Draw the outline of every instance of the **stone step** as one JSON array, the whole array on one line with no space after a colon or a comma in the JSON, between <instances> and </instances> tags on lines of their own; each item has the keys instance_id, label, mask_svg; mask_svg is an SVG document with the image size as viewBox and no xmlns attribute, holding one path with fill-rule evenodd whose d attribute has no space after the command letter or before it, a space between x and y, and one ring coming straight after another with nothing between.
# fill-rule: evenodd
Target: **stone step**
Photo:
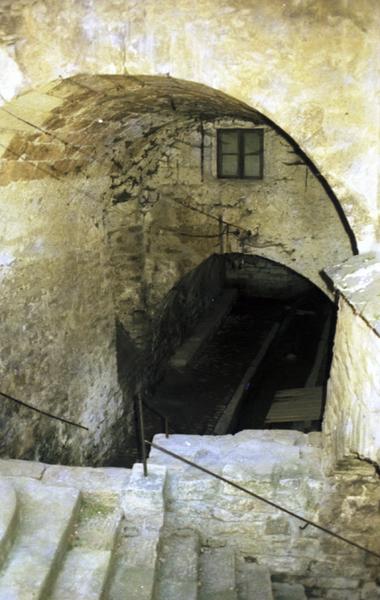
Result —
<instances>
[{"instance_id":1,"label":"stone step","mask_svg":"<svg viewBox=\"0 0 380 600\"><path fill-rule=\"evenodd\" d=\"M197 600L198 594L198 563L200 546L199 545L199 537L194 531L188 530L184 530L161 538L159 551L154 600Z\"/></svg>"},{"instance_id":2,"label":"stone step","mask_svg":"<svg viewBox=\"0 0 380 600\"><path fill-rule=\"evenodd\" d=\"M50 598L52 600L70 600L74 597L78 600L97 600L101 598L108 584L111 570L112 555L116 542L122 518L122 512L119 507L117 498L97 492L91 495L87 493L82 501L77 520L70 537L70 549L64 558L63 565Z\"/></svg>"},{"instance_id":3,"label":"stone step","mask_svg":"<svg viewBox=\"0 0 380 600\"><path fill-rule=\"evenodd\" d=\"M81 491L83 497L88 494L99 493L111 496L122 495L126 486L127 486L131 475L131 469L118 468L114 467L101 467L97 468L87 467L74 467L58 465L50 465L46 467L43 476L43 482L49 485L77 488Z\"/></svg>"},{"instance_id":4,"label":"stone step","mask_svg":"<svg viewBox=\"0 0 380 600\"><path fill-rule=\"evenodd\" d=\"M101 600L105 591L110 571L111 561L111 551L88 550L81 548L74 548L68 552L64 560L63 569L60 573L54 586L54 590L52 594L48 596L48 600L90 600Z\"/></svg>"},{"instance_id":5,"label":"stone step","mask_svg":"<svg viewBox=\"0 0 380 600\"><path fill-rule=\"evenodd\" d=\"M135 464L128 484L123 494L122 502L125 518L125 525L114 558L115 567L109 593L109 600L151 600L153 596L158 547L161 530L164 518L164 489L166 478L166 467L153 465L149 466L149 476L144 478L142 464Z\"/></svg>"},{"instance_id":6,"label":"stone step","mask_svg":"<svg viewBox=\"0 0 380 600\"><path fill-rule=\"evenodd\" d=\"M19 510L19 520L14 542L7 559L0 574L0 600L36 600L43 597L53 579L55 570L66 548L69 535L77 514L79 506L80 493L77 489L47 486L36 480L12 479L16 491Z\"/></svg>"},{"instance_id":7,"label":"stone step","mask_svg":"<svg viewBox=\"0 0 380 600\"><path fill-rule=\"evenodd\" d=\"M155 576L158 539L156 536L140 534L135 536L127 531L127 535L121 539L120 543L114 557L115 568L112 579L109 595L109 600L152 600Z\"/></svg>"},{"instance_id":8,"label":"stone step","mask_svg":"<svg viewBox=\"0 0 380 600\"><path fill-rule=\"evenodd\" d=\"M203 548L200 557L200 575L199 600L238 600L236 588L235 563L235 556L234 551L226 547L219 548Z\"/></svg>"},{"instance_id":9,"label":"stone step","mask_svg":"<svg viewBox=\"0 0 380 600\"><path fill-rule=\"evenodd\" d=\"M9 549L12 544L16 529L17 517L17 499L15 490L11 483L5 479L0 479L0 558L0 566L2 565L8 553Z\"/></svg>"},{"instance_id":10,"label":"stone step","mask_svg":"<svg viewBox=\"0 0 380 600\"><path fill-rule=\"evenodd\" d=\"M274 600L307 600L304 587L300 584L294 584L274 582L272 585L273 595Z\"/></svg>"},{"instance_id":11,"label":"stone step","mask_svg":"<svg viewBox=\"0 0 380 600\"><path fill-rule=\"evenodd\" d=\"M123 512L120 507L118 498L101 494L102 493L95 493L90 495L86 494L82 500L77 520L74 527L70 540L71 547L103 551L112 551L116 543L120 528L123 516Z\"/></svg>"},{"instance_id":12,"label":"stone step","mask_svg":"<svg viewBox=\"0 0 380 600\"><path fill-rule=\"evenodd\" d=\"M269 569L262 565L241 559L238 563L237 576L239 595L239 600L273 600L272 586Z\"/></svg>"}]
</instances>

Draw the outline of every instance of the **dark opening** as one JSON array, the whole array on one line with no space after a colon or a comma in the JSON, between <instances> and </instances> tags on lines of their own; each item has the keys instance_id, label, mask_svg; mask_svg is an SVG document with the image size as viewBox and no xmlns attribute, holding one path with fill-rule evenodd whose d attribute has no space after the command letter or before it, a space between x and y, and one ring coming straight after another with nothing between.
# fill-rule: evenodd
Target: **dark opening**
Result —
<instances>
[{"instance_id":1,"label":"dark opening","mask_svg":"<svg viewBox=\"0 0 380 600\"><path fill-rule=\"evenodd\" d=\"M164 376L154 392L151 403L169 418L172 431L177 433L220 434L255 428L293 428L304 432L320 430L323 416L326 383L328 378L336 316L334 304L312 283L286 267L261 257L238 254L228 254L218 258L224 260L225 282L220 295L208 311L193 327L167 363ZM224 296L226 300L225 313L221 318Z\"/></svg>"}]
</instances>

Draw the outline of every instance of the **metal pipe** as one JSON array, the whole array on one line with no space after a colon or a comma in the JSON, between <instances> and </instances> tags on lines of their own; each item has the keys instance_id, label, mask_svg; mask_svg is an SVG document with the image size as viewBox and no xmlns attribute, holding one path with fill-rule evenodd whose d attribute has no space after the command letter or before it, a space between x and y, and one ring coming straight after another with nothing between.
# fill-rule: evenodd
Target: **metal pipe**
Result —
<instances>
[{"instance_id":1,"label":"metal pipe","mask_svg":"<svg viewBox=\"0 0 380 600\"><path fill-rule=\"evenodd\" d=\"M138 412L139 428L140 432L141 450L141 457L143 464L143 469L145 478L148 474L147 463L146 453L145 438L145 433L143 413L143 405L141 396L138 396L137 399Z\"/></svg>"},{"instance_id":2,"label":"metal pipe","mask_svg":"<svg viewBox=\"0 0 380 600\"><path fill-rule=\"evenodd\" d=\"M79 423L74 422L62 417L53 414L46 411L42 410L37 407L25 402L18 399L3 392L0 392L0 396L30 410L31 410L44 416L64 423L84 430L89 431L89 428Z\"/></svg>"}]
</instances>

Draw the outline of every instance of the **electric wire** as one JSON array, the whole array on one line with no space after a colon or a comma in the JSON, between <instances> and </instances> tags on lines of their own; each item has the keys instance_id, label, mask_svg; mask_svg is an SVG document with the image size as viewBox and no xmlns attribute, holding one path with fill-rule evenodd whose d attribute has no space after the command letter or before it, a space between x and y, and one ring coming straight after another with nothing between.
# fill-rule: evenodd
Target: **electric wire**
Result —
<instances>
[{"instance_id":1,"label":"electric wire","mask_svg":"<svg viewBox=\"0 0 380 600\"><path fill-rule=\"evenodd\" d=\"M36 412L42 415L75 427L80 428L89 432L89 428L81 424L74 422L63 417L58 416L51 413L38 408L35 406L20 400L10 395L0 391L0 396L17 404L21 406Z\"/></svg>"}]
</instances>

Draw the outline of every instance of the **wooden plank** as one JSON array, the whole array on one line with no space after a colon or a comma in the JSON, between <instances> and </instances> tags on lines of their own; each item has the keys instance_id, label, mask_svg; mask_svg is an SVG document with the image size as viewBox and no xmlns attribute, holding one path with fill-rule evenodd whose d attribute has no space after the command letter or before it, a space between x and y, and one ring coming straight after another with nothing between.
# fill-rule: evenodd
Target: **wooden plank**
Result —
<instances>
[{"instance_id":1,"label":"wooden plank","mask_svg":"<svg viewBox=\"0 0 380 600\"><path fill-rule=\"evenodd\" d=\"M253 378L258 368L265 357L267 352L278 332L282 323L275 322L265 339L259 351L246 371L240 383L222 415L215 426L213 434L218 435L223 435L228 432L237 412L237 411L245 393L247 385Z\"/></svg>"},{"instance_id":2,"label":"wooden plank","mask_svg":"<svg viewBox=\"0 0 380 600\"><path fill-rule=\"evenodd\" d=\"M309 421L321 421L321 411L316 409L315 411L302 414L298 414L276 415L270 416L265 422L266 425L280 423L293 423Z\"/></svg>"},{"instance_id":3,"label":"wooden plank","mask_svg":"<svg viewBox=\"0 0 380 600\"><path fill-rule=\"evenodd\" d=\"M300 403L298 399L296 402L292 401L286 401L274 404L272 406L266 418L266 423L292 422L296 421L313 420L319 420L321 417L322 407L322 403L318 400L309 401L308 403Z\"/></svg>"},{"instance_id":4,"label":"wooden plank","mask_svg":"<svg viewBox=\"0 0 380 600\"><path fill-rule=\"evenodd\" d=\"M297 401L308 402L312 400L319 400L321 403L323 399L323 387L319 386L318 387L298 388L291 388L277 391L274 398L274 403L284 402L284 401L292 399L292 400Z\"/></svg>"},{"instance_id":5,"label":"wooden plank","mask_svg":"<svg viewBox=\"0 0 380 600\"><path fill-rule=\"evenodd\" d=\"M321 370L321 366L328 351L332 318L332 313L330 311L324 325L319 342L313 366L311 370L305 386L310 387L315 386L316 383Z\"/></svg>"}]
</instances>

